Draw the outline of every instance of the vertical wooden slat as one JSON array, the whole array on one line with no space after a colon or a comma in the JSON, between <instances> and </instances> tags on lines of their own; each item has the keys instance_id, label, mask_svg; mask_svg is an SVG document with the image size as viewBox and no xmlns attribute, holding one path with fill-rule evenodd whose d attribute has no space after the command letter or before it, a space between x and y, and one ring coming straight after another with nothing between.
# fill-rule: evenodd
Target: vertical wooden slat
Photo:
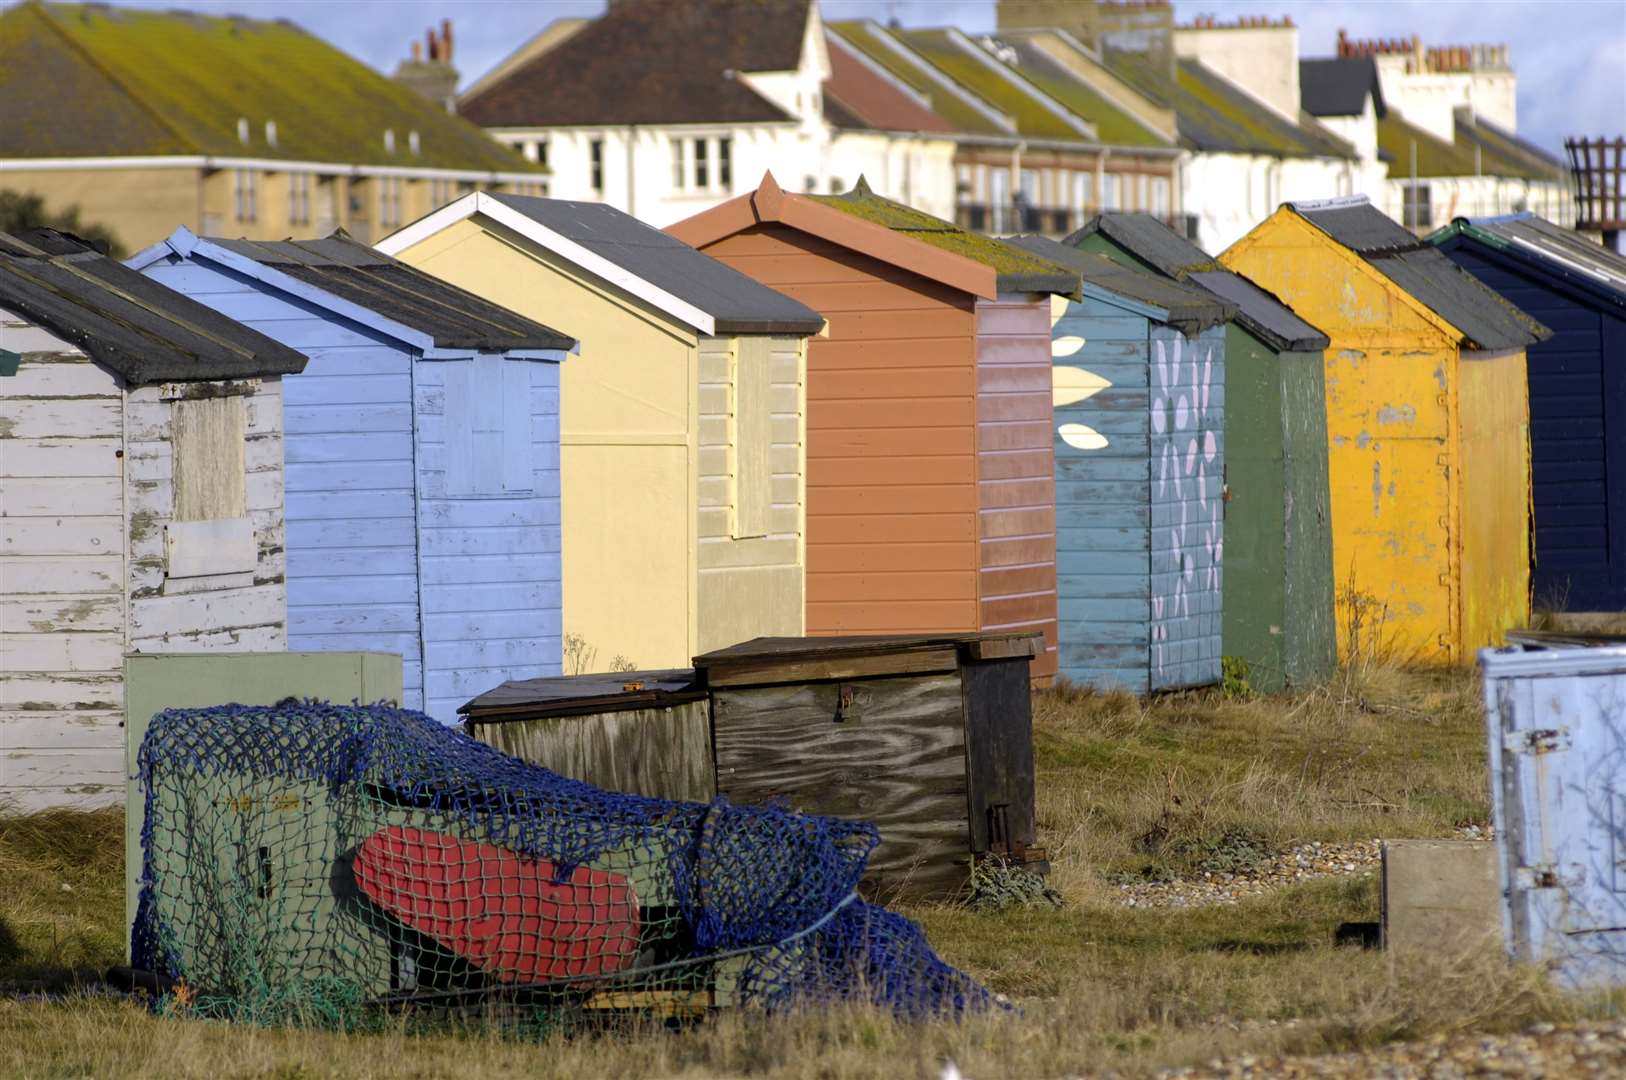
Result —
<instances>
[{"instance_id":1,"label":"vertical wooden slat","mask_svg":"<svg viewBox=\"0 0 1626 1080\"><path fill-rule=\"evenodd\" d=\"M500 472L503 492L522 493L531 491L534 482L532 474L533 452L532 444L530 364L522 361L504 361L498 358L503 413L500 437Z\"/></svg>"},{"instance_id":2,"label":"vertical wooden slat","mask_svg":"<svg viewBox=\"0 0 1626 1080\"><path fill-rule=\"evenodd\" d=\"M735 424L737 456L735 538L764 536L768 533L771 504L771 470L769 462L772 412L769 338L761 337L743 337L738 340L735 369Z\"/></svg>"},{"instance_id":3,"label":"vertical wooden slat","mask_svg":"<svg viewBox=\"0 0 1626 1080\"><path fill-rule=\"evenodd\" d=\"M180 522L240 518L246 515L245 413L242 396L176 401L173 406L174 520Z\"/></svg>"}]
</instances>

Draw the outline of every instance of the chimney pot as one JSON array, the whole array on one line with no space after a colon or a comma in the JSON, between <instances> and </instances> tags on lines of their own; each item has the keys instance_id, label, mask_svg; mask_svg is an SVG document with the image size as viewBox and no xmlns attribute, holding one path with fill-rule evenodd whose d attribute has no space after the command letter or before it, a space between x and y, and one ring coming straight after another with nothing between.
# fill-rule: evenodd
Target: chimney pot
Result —
<instances>
[{"instance_id":1,"label":"chimney pot","mask_svg":"<svg viewBox=\"0 0 1626 1080\"><path fill-rule=\"evenodd\" d=\"M453 60L453 38L452 23L449 18L443 18L441 25L441 36L444 54L442 58L445 63L450 64Z\"/></svg>"},{"instance_id":2,"label":"chimney pot","mask_svg":"<svg viewBox=\"0 0 1626 1080\"><path fill-rule=\"evenodd\" d=\"M410 52L412 62L417 63L422 61L422 43L416 40L411 42Z\"/></svg>"}]
</instances>

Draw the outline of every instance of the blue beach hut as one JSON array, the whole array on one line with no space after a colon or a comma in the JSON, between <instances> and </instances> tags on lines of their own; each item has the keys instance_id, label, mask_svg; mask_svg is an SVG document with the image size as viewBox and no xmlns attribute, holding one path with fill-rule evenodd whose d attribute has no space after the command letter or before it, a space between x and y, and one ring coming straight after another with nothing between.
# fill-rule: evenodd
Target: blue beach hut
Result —
<instances>
[{"instance_id":1,"label":"blue beach hut","mask_svg":"<svg viewBox=\"0 0 1626 1080\"><path fill-rule=\"evenodd\" d=\"M577 345L569 336L511 312L368 248L340 232L322 240L271 242L199 238L184 228L129 261L144 274L310 357L304 374L284 381L288 646L292 650L380 650L404 656L404 704L451 724L461 703L503 681L559 674L561 661L559 363Z\"/></svg>"},{"instance_id":2,"label":"blue beach hut","mask_svg":"<svg viewBox=\"0 0 1626 1080\"><path fill-rule=\"evenodd\" d=\"M1626 611L1626 258L1576 233L1528 213L1493 218L1457 219L1428 238L1450 259L1510 303L1552 330L1552 337L1527 347L1534 539L1531 584L1535 607L1576 612Z\"/></svg>"},{"instance_id":3,"label":"blue beach hut","mask_svg":"<svg viewBox=\"0 0 1626 1080\"><path fill-rule=\"evenodd\" d=\"M1224 327L1237 308L1209 292L1039 237L1020 237L1009 241L1084 275L1083 301L1054 298L1052 312L1053 391L1055 439L1059 671L1074 682L1141 693L1213 684L1221 674L1221 576L1224 548Z\"/></svg>"}]
</instances>

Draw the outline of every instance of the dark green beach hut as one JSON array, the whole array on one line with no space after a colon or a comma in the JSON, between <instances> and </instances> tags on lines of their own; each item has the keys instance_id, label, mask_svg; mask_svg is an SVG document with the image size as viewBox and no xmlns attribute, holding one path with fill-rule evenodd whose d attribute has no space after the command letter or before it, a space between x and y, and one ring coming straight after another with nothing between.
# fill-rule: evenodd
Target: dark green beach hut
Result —
<instances>
[{"instance_id":1,"label":"dark green beach hut","mask_svg":"<svg viewBox=\"0 0 1626 1080\"><path fill-rule=\"evenodd\" d=\"M1225 500L1222 650L1231 669L1259 691L1311 684L1327 676L1337 664L1327 458L1324 355L1329 339L1269 293L1219 263L1150 214L1099 214L1064 243L1204 289L1238 308L1225 333Z\"/></svg>"}]
</instances>

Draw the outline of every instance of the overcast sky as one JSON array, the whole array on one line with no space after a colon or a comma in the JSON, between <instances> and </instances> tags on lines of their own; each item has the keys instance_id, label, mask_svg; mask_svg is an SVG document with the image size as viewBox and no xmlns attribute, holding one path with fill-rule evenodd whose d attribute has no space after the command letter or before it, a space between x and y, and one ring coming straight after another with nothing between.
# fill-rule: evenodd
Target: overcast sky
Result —
<instances>
[{"instance_id":1,"label":"overcast sky","mask_svg":"<svg viewBox=\"0 0 1626 1080\"><path fill-rule=\"evenodd\" d=\"M1340 26L1360 38L1421 36L1425 44L1507 43L1518 76L1519 133L1560 154L1565 134L1626 134L1626 0L1262 0L1176 0L1177 18L1184 21L1207 12L1229 19L1241 14L1291 15L1300 27L1301 56L1331 55ZM387 73L425 28L446 16L454 20L455 62L466 84L556 17L600 14L605 0L114 0L159 8L181 7L270 18L286 17ZM909 26L954 26L973 33L994 28L994 0L821 0L826 19L895 18Z\"/></svg>"}]
</instances>

